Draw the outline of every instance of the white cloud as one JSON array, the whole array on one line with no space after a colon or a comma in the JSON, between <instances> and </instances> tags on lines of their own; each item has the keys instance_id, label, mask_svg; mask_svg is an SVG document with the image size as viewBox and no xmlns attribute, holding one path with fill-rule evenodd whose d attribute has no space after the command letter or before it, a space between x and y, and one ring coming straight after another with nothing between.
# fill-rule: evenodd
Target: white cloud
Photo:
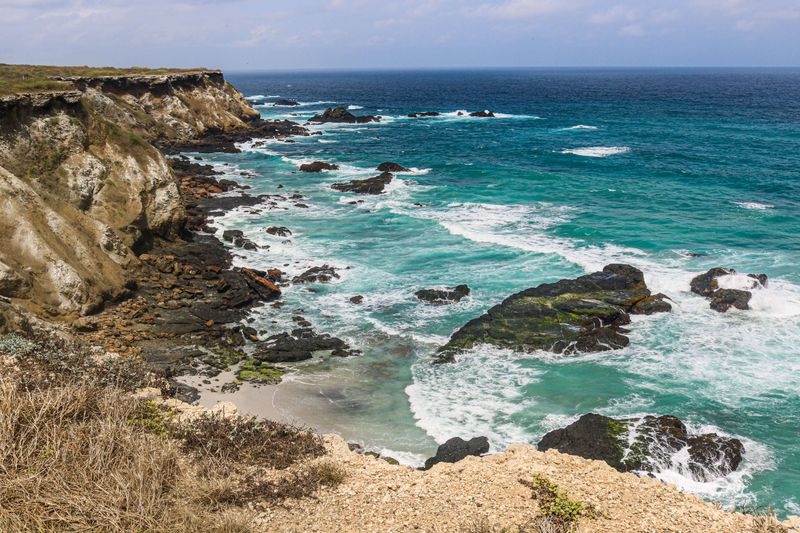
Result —
<instances>
[{"instance_id":1,"label":"white cloud","mask_svg":"<svg viewBox=\"0 0 800 533\"><path fill-rule=\"evenodd\" d=\"M576 5L578 2L569 2L553 0L507 0L497 3L484 3L472 8L466 10L467 15L497 19L511 19L528 18L538 16L547 15L566 10Z\"/></svg>"}]
</instances>

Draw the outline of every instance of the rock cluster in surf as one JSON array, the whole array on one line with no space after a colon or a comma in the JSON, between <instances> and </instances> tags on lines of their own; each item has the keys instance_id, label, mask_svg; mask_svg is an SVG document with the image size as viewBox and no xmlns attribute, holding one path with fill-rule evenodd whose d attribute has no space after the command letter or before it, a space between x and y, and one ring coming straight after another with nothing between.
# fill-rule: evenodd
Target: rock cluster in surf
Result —
<instances>
[{"instance_id":1,"label":"rock cluster in surf","mask_svg":"<svg viewBox=\"0 0 800 533\"><path fill-rule=\"evenodd\" d=\"M600 271L573 279L564 279L554 283L543 284L512 295L480 317L474 319L453 334L449 342L439 350L438 358L440 362L453 362L456 353L482 343L521 351L546 350L565 355L581 352L595 352L623 348L630 342L622 326L630 323L630 314L648 314L671 311L671 306L662 294L652 295L646 284L641 271L629 265L611 264Z\"/></svg>"},{"instance_id":2,"label":"rock cluster in surf","mask_svg":"<svg viewBox=\"0 0 800 533\"><path fill-rule=\"evenodd\" d=\"M367 194L374 195L383 193L385 188L393 180L394 176L391 172L384 172L377 176L365 179L358 179L340 183L334 183L331 187L332 189L344 192L352 192L362 194Z\"/></svg>"},{"instance_id":3,"label":"rock cluster in surf","mask_svg":"<svg viewBox=\"0 0 800 533\"><path fill-rule=\"evenodd\" d=\"M415 296L419 299L427 303L435 305L443 305L455 303L460 301L471 293L471 289L466 284L462 284L454 287L437 288L423 289L415 292Z\"/></svg>"},{"instance_id":4,"label":"rock cluster in surf","mask_svg":"<svg viewBox=\"0 0 800 533\"><path fill-rule=\"evenodd\" d=\"M351 113L345 108L340 106L335 108L327 108L323 113L315 115L307 121L313 123L342 123L357 124L375 122L380 122L380 117L371 115L363 116L356 116Z\"/></svg>"},{"instance_id":5,"label":"rock cluster in surf","mask_svg":"<svg viewBox=\"0 0 800 533\"><path fill-rule=\"evenodd\" d=\"M719 312L727 312L731 307L742 310L750 309L749 303L752 296L751 291L740 289L732 289L720 288L718 278L736 274L736 270L717 267L711 269L705 273L697 276L691 280L690 287L692 292L708 298L712 309ZM754 289L766 286L768 281L767 274L746 274L752 281L749 288Z\"/></svg>"},{"instance_id":6,"label":"rock cluster in surf","mask_svg":"<svg viewBox=\"0 0 800 533\"><path fill-rule=\"evenodd\" d=\"M672 416L647 416L639 418L615 419L590 412L564 428L548 432L538 444L539 451L555 449L561 452L586 458L604 461L619 471L657 472L674 468L688 468L687 475L699 481L709 481L726 475L737 469L742 460L744 445L737 439L712 433L700 434L690 433L683 422ZM687 457L683 465L674 464L679 451Z\"/></svg>"}]
</instances>

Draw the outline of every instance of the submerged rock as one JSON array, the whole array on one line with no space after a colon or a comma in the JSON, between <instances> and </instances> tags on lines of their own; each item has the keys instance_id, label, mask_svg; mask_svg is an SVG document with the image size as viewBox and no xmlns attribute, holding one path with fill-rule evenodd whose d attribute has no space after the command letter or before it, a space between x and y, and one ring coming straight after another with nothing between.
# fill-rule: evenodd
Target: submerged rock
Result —
<instances>
[{"instance_id":1,"label":"submerged rock","mask_svg":"<svg viewBox=\"0 0 800 533\"><path fill-rule=\"evenodd\" d=\"M301 274L292 279L292 284L317 283L321 283L328 282L335 278L338 279L340 277L334 268L326 264L321 266L310 268Z\"/></svg>"},{"instance_id":2,"label":"submerged rock","mask_svg":"<svg viewBox=\"0 0 800 533\"><path fill-rule=\"evenodd\" d=\"M361 194L382 194L385 188L394 178L393 174L388 172L384 172L378 176L361 180L352 180L348 182L340 183L336 183L331 186L332 189L344 192L353 192Z\"/></svg>"},{"instance_id":3,"label":"submerged rock","mask_svg":"<svg viewBox=\"0 0 800 533\"><path fill-rule=\"evenodd\" d=\"M416 112L408 114L409 119L410 118L431 117L436 117L440 115L440 112L429 111L427 112Z\"/></svg>"},{"instance_id":4,"label":"submerged rock","mask_svg":"<svg viewBox=\"0 0 800 533\"><path fill-rule=\"evenodd\" d=\"M715 267L704 273L697 276L690 281L690 291L710 299L710 308L719 312L726 312L732 307L742 310L748 310L752 292L742 289L723 289L719 287L718 277L736 274L736 270L719 267ZM768 282L767 274L746 274L752 281L747 288L752 289L766 286Z\"/></svg>"},{"instance_id":5,"label":"submerged rock","mask_svg":"<svg viewBox=\"0 0 800 533\"><path fill-rule=\"evenodd\" d=\"M480 111L469 113L469 116L473 117L484 118L495 118L495 114L492 111L486 110L482 111Z\"/></svg>"},{"instance_id":6,"label":"submerged rock","mask_svg":"<svg viewBox=\"0 0 800 533\"><path fill-rule=\"evenodd\" d=\"M309 122L314 123L361 123L378 122L380 121L380 117L368 115L369 116L355 116L344 108L340 106L335 108L327 108L322 114L318 114L309 119Z\"/></svg>"},{"instance_id":7,"label":"submerged rock","mask_svg":"<svg viewBox=\"0 0 800 533\"><path fill-rule=\"evenodd\" d=\"M409 172L409 169L397 163L391 162L385 162L378 165L377 170L381 172Z\"/></svg>"},{"instance_id":8,"label":"submerged rock","mask_svg":"<svg viewBox=\"0 0 800 533\"><path fill-rule=\"evenodd\" d=\"M269 234L277 236L286 237L291 236L292 232L288 228L281 226L272 226L265 229L265 231Z\"/></svg>"},{"instance_id":9,"label":"submerged rock","mask_svg":"<svg viewBox=\"0 0 800 533\"><path fill-rule=\"evenodd\" d=\"M318 334L309 328L298 328L289 333L281 333L267 338L259 349L253 354L253 358L263 362L273 363L286 362L297 362L311 359L316 352L330 352L330 356L345 357L359 354L357 350L352 350L346 342L338 338L325 334Z\"/></svg>"},{"instance_id":10,"label":"submerged rock","mask_svg":"<svg viewBox=\"0 0 800 533\"><path fill-rule=\"evenodd\" d=\"M621 326L631 323L629 315L668 311L672 307L659 295L651 296L641 271L629 265L612 264L597 272L574 279L564 279L554 283L543 284L512 295L480 317L474 319L453 334L448 344L439 350L439 362L452 362L457 352L485 343L521 351L546 350L562 354L603 351L622 348L628 345L629 340Z\"/></svg>"},{"instance_id":11,"label":"submerged rock","mask_svg":"<svg viewBox=\"0 0 800 533\"><path fill-rule=\"evenodd\" d=\"M332 170L338 170L339 166L338 165L325 162L321 161L315 161L311 163L302 164L298 169L303 172L314 173L318 173L323 171Z\"/></svg>"},{"instance_id":12,"label":"submerged rock","mask_svg":"<svg viewBox=\"0 0 800 533\"><path fill-rule=\"evenodd\" d=\"M698 481L709 481L726 475L737 469L742 460L744 445L737 439L718 435L714 433L700 434L690 434L685 426L678 418L671 416L646 416L641 418L617 419L590 413L564 428L547 433L537 446L540 451L555 449L561 452L586 458L604 461L619 471L658 472L666 470L678 470Z\"/></svg>"},{"instance_id":13,"label":"submerged rock","mask_svg":"<svg viewBox=\"0 0 800 533\"><path fill-rule=\"evenodd\" d=\"M449 287L442 289L423 289L415 292L415 296L421 300L434 305L442 305L456 303L470 294L471 290L467 285L463 284L453 287Z\"/></svg>"},{"instance_id":14,"label":"submerged rock","mask_svg":"<svg viewBox=\"0 0 800 533\"><path fill-rule=\"evenodd\" d=\"M278 106L297 106L301 105L297 101L289 99L278 99L273 102L273 105Z\"/></svg>"},{"instance_id":15,"label":"submerged rock","mask_svg":"<svg viewBox=\"0 0 800 533\"><path fill-rule=\"evenodd\" d=\"M477 437L473 438L468 441L458 437L454 437L438 447L435 456L426 460L424 468L429 469L436 464L443 462L450 463L455 463L463 459L468 456L480 456L488 452L490 447L487 437Z\"/></svg>"}]
</instances>

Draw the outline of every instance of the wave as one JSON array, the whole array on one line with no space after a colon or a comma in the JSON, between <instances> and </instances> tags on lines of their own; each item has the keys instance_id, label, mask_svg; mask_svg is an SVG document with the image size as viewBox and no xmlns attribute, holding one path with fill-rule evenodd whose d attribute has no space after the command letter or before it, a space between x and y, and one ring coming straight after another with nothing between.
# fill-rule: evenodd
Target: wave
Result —
<instances>
[{"instance_id":1,"label":"wave","mask_svg":"<svg viewBox=\"0 0 800 533\"><path fill-rule=\"evenodd\" d=\"M574 126L569 127L561 128L562 131L579 130L596 130L599 128L595 126L579 124Z\"/></svg>"},{"instance_id":2,"label":"wave","mask_svg":"<svg viewBox=\"0 0 800 533\"><path fill-rule=\"evenodd\" d=\"M766 210L774 208L774 205L764 203L752 202L732 202L736 205L741 208L749 210Z\"/></svg>"},{"instance_id":3,"label":"wave","mask_svg":"<svg viewBox=\"0 0 800 533\"><path fill-rule=\"evenodd\" d=\"M280 98L280 96L278 95L267 95L257 94L259 95L254 95L246 96L245 99L249 101L257 101L266 99L271 98Z\"/></svg>"},{"instance_id":4,"label":"wave","mask_svg":"<svg viewBox=\"0 0 800 533\"><path fill-rule=\"evenodd\" d=\"M568 154L586 157L603 158L611 156L629 153L632 150L626 146L611 146L607 147L601 146L589 147L569 149L565 149L560 152L563 154Z\"/></svg>"},{"instance_id":5,"label":"wave","mask_svg":"<svg viewBox=\"0 0 800 533\"><path fill-rule=\"evenodd\" d=\"M346 108L349 110L357 110L364 109L364 107L359 105L350 105Z\"/></svg>"}]
</instances>

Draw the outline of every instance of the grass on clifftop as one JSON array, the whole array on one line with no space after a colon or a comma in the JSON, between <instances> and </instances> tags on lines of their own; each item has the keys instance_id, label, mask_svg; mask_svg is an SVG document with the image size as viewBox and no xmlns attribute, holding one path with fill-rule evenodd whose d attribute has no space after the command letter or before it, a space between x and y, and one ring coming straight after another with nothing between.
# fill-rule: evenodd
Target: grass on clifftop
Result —
<instances>
[{"instance_id":1,"label":"grass on clifftop","mask_svg":"<svg viewBox=\"0 0 800 533\"><path fill-rule=\"evenodd\" d=\"M328 461L321 437L287 425L250 418L207 414L181 421L175 409L167 409L160 400L141 400L130 391L152 382L139 363L55 340L31 339L12 334L0 337L0 531L49 531L246 532L254 530L253 503L270 507L287 499L313 496L317 490L343 482L345 473Z\"/></svg>"},{"instance_id":2,"label":"grass on clifftop","mask_svg":"<svg viewBox=\"0 0 800 533\"><path fill-rule=\"evenodd\" d=\"M72 89L73 85L69 82L52 80L53 77L71 77L75 76L86 77L136 75L155 75L175 73L201 72L208 70L203 68L183 69L155 68L136 67L126 68L75 66L64 66L18 65L0 64L0 96L22 93L37 93L63 91Z\"/></svg>"}]
</instances>

